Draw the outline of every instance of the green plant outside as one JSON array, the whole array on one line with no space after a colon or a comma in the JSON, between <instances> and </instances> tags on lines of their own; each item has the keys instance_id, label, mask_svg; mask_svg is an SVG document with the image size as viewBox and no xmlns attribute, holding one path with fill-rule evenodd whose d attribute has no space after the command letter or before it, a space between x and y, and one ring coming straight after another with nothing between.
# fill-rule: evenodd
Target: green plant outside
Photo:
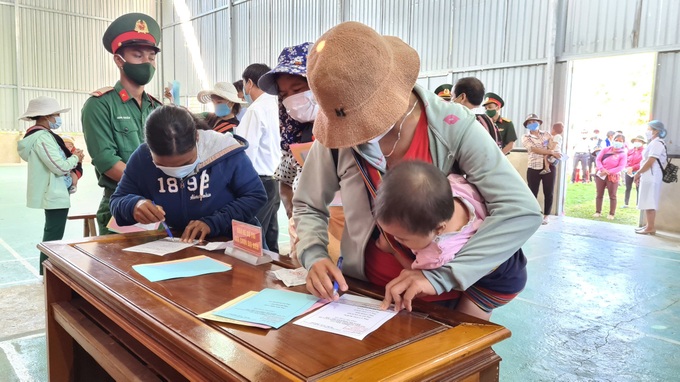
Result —
<instances>
[{"instance_id":1,"label":"green plant outside","mask_svg":"<svg viewBox=\"0 0 680 382\"><path fill-rule=\"evenodd\" d=\"M607 216L609 213L609 198L607 190L605 190L602 209L602 216L598 218L592 216L595 212L595 201L596 191L594 182L584 184L582 183L574 183L568 182L564 207L564 212L566 216L592 220L604 221L619 224L638 226L640 211L636 208L635 201L635 190L634 185L631 192L629 208L622 208L624 204L625 185L620 185L617 190L617 207L614 220L608 220Z\"/></svg>"}]
</instances>

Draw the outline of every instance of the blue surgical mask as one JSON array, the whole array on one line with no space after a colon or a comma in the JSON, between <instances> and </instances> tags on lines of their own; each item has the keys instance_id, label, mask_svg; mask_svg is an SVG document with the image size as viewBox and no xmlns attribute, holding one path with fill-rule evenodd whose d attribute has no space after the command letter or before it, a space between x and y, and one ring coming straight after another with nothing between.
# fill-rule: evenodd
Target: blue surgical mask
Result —
<instances>
[{"instance_id":1,"label":"blue surgical mask","mask_svg":"<svg viewBox=\"0 0 680 382\"><path fill-rule=\"evenodd\" d=\"M224 103L220 103L215 105L215 114L219 117L223 117L230 114L231 113L231 109L228 104Z\"/></svg>"},{"instance_id":2,"label":"blue surgical mask","mask_svg":"<svg viewBox=\"0 0 680 382\"><path fill-rule=\"evenodd\" d=\"M538 129L540 125L538 122L533 122L526 125L526 128L531 131L534 131Z\"/></svg>"},{"instance_id":3,"label":"blue surgical mask","mask_svg":"<svg viewBox=\"0 0 680 382\"><path fill-rule=\"evenodd\" d=\"M169 167L156 165L156 167L162 171L168 176L176 178L182 179L193 173L200 161L198 155L195 162L187 165L176 167Z\"/></svg>"},{"instance_id":4,"label":"blue surgical mask","mask_svg":"<svg viewBox=\"0 0 680 382\"><path fill-rule=\"evenodd\" d=\"M614 142L613 142L612 146L616 149L622 149L624 147L624 143L616 141Z\"/></svg>"},{"instance_id":5,"label":"blue surgical mask","mask_svg":"<svg viewBox=\"0 0 680 382\"><path fill-rule=\"evenodd\" d=\"M244 97L246 101L248 104L252 104L253 100L251 95L246 92L246 89L247 81L244 82L244 87L243 91L244 93ZM252 91L252 86L251 89Z\"/></svg>"},{"instance_id":6,"label":"blue surgical mask","mask_svg":"<svg viewBox=\"0 0 680 382\"><path fill-rule=\"evenodd\" d=\"M53 130L58 129L62 124L62 120L60 116L56 116L55 118L55 122L54 123L48 120L49 126L50 129Z\"/></svg>"}]
</instances>

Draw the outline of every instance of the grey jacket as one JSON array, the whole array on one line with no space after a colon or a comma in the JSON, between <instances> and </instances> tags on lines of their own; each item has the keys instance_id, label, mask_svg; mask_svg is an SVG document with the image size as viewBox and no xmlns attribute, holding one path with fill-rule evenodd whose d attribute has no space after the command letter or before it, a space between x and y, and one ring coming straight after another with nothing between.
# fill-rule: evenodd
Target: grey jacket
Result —
<instances>
[{"instance_id":1,"label":"grey jacket","mask_svg":"<svg viewBox=\"0 0 680 382\"><path fill-rule=\"evenodd\" d=\"M467 176L467 180L478 188L487 205L489 214L477 232L463 247L452 261L440 268L422 271L439 294L455 289L463 291L511 257L540 226L542 217L539 205L519 174L501 152L470 110L457 104L445 102L433 93L417 85L414 90L424 102L428 122L430 150L434 165L449 175L455 161ZM354 150L365 156L361 147L339 149L337 172L330 150L317 141L313 145L306 161L293 199L294 209L293 214L299 239L296 246L301 263L308 269L318 260L328 258L327 245L328 206L337 190L341 190L345 219L345 225L341 242L341 253L344 258L343 274L365 280L364 263L364 251L375 225L365 185L350 150Z\"/></svg>"}]
</instances>

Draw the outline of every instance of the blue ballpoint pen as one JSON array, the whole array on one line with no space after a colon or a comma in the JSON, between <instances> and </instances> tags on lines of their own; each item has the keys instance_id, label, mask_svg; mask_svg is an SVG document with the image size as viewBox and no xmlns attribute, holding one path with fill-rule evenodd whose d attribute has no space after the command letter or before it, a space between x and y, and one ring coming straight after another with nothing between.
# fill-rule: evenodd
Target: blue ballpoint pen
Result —
<instances>
[{"instance_id":1,"label":"blue ballpoint pen","mask_svg":"<svg viewBox=\"0 0 680 382\"><path fill-rule=\"evenodd\" d=\"M174 237L171 232L169 228L165 222L166 221L161 221L161 223L166 231L166 232L171 239L174 239ZM155 202L152 201L152 204L155 206L157 206Z\"/></svg>"},{"instance_id":2,"label":"blue ballpoint pen","mask_svg":"<svg viewBox=\"0 0 680 382\"><path fill-rule=\"evenodd\" d=\"M337 295L339 290L339 286L337 281L334 281L333 284L333 289L334 295ZM337 267L342 271L342 268L343 258L341 255L338 259L337 263Z\"/></svg>"}]
</instances>

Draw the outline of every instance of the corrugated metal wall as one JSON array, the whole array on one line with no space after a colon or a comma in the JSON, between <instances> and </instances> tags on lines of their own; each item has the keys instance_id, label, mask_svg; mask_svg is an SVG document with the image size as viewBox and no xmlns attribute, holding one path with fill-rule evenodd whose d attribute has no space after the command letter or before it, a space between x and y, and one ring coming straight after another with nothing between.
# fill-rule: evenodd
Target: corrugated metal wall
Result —
<instances>
[{"instance_id":1,"label":"corrugated metal wall","mask_svg":"<svg viewBox=\"0 0 680 382\"><path fill-rule=\"evenodd\" d=\"M680 52L660 53L657 58L657 68L655 85L654 90L654 102L651 115L652 119L658 119L664 122L666 127L669 131L668 137L666 138L667 148L670 153L680 154L680 124L676 123L680 120L680 109L678 105L680 98Z\"/></svg>"},{"instance_id":2,"label":"corrugated metal wall","mask_svg":"<svg viewBox=\"0 0 680 382\"><path fill-rule=\"evenodd\" d=\"M101 44L101 36L111 21L122 14L135 11L156 15L156 0L119 0L102 2L86 0L19 0L15 2L0 1L0 65L0 130L23 130L29 124L16 120L24 111L29 100L41 96L49 96L57 99L62 106L72 108L72 112L63 114L64 124L62 132L82 131L80 124L80 109L91 91L104 86L113 85L119 76L111 57ZM158 86L152 83L148 88L153 93Z\"/></svg>"},{"instance_id":3,"label":"corrugated metal wall","mask_svg":"<svg viewBox=\"0 0 680 382\"><path fill-rule=\"evenodd\" d=\"M658 74L655 89L655 117L674 121L673 108L664 106L664 100L676 99L679 79L671 58L680 50L680 1L650 0L242 0L161 0L159 12L163 31L162 52L159 57L160 73L149 89L157 95L162 81L178 80L181 84L182 104L198 109L194 96L206 83L237 80L248 63L259 62L274 65L281 48L306 41L314 41L324 32L341 21L354 20L366 23L381 33L400 36L421 54L421 84L430 88L470 75L478 76L489 90L500 94L508 101L503 114L519 123L529 112L565 119L563 92L569 89L564 64L576 59L648 51L660 51L659 68L671 72ZM30 95L41 94L54 96L77 111L90 90L113 83L118 78L109 55L101 48L100 37L109 21L124 12L135 11L156 15L156 0L111 0L94 2L89 0L20 0L16 3L0 0L0 47L5 54L0 59L0 129L17 129L22 125L15 120ZM80 130L78 119L68 116L66 130ZM182 5L188 11L180 19L176 5ZM193 59L190 52L197 47L201 60ZM196 47L187 40L187 33L194 35ZM182 28L184 19L193 28Z\"/></svg>"}]
</instances>

